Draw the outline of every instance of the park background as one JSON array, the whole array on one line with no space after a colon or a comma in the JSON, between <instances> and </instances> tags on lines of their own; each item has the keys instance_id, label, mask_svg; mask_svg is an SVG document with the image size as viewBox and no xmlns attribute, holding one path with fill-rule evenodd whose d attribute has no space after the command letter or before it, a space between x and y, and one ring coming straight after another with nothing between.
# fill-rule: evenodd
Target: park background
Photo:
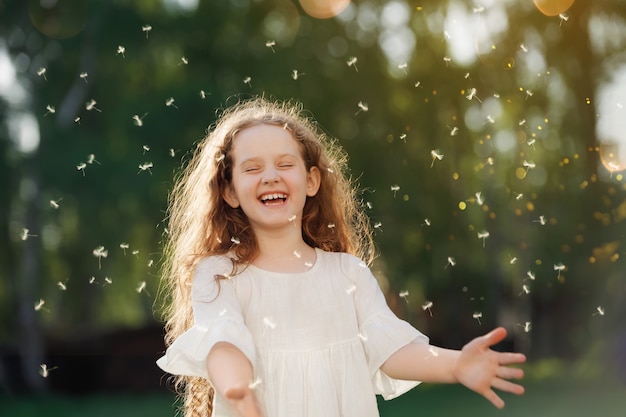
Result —
<instances>
[{"instance_id":1,"label":"park background","mask_svg":"<svg viewBox=\"0 0 626 417\"><path fill-rule=\"evenodd\" d=\"M153 364L164 350L159 308L159 269L168 193L175 175L222 108L253 95L298 100L326 133L338 139L350 155L349 166L371 220L380 254L373 268L395 312L431 337L432 343L455 348L499 324L510 333L502 347L527 354L525 397L504 396L508 407L501 412L463 387L420 387L399 399L381 405L382 416L463 415L623 416L626 409L626 248L626 108L626 2L619 0L441 0L241 0L219 1L181 0L0 0L0 415L129 415L174 416L177 406L165 375Z\"/></svg>"}]
</instances>

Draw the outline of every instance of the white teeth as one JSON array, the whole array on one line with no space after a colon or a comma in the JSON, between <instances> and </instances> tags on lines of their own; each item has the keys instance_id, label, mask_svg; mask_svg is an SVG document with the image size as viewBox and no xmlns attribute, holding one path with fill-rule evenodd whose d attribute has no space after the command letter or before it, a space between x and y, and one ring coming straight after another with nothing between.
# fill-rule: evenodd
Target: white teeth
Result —
<instances>
[{"instance_id":1,"label":"white teeth","mask_svg":"<svg viewBox=\"0 0 626 417\"><path fill-rule=\"evenodd\" d=\"M282 199L286 199L287 196L285 194L279 193L276 193L272 194L267 194L262 196L261 199L263 201L272 200L281 198Z\"/></svg>"}]
</instances>

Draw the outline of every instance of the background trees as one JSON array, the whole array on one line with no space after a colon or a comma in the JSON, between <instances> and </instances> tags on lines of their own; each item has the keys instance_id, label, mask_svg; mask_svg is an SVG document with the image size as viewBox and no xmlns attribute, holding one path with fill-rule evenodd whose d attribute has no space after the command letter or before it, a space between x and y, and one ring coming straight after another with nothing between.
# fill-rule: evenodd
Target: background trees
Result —
<instances>
[{"instance_id":1,"label":"background trees","mask_svg":"<svg viewBox=\"0 0 626 417\"><path fill-rule=\"evenodd\" d=\"M2 125L0 140L0 214L0 345L20 350L25 381L33 388L42 386L39 371L49 340L69 340L118 328L139 328L153 322L164 211L171 179L187 153L214 120L215 111L240 98L256 94L300 100L327 132L338 138L350 154L352 173L362 186L381 254L375 269L395 309L430 335L434 341L453 347L499 323L513 330L512 342L535 359L556 356L574 359L589 353L614 359L616 338L623 337L624 257L624 133L624 19L626 7L616 2L488 1L471 3L456 1L354 1L336 18L317 19L307 15L298 2L284 0L212 2L174 1L84 1L0 2L0 86Z\"/></svg>"}]
</instances>

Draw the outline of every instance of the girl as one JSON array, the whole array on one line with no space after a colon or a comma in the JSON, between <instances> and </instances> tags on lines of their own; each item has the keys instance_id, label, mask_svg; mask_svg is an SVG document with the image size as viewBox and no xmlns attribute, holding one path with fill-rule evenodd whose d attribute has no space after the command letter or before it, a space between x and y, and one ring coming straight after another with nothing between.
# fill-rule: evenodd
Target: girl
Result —
<instances>
[{"instance_id":1,"label":"girl","mask_svg":"<svg viewBox=\"0 0 626 417\"><path fill-rule=\"evenodd\" d=\"M353 184L347 177L346 157L337 143L320 133L314 123L302 115L301 106L258 98L239 103L226 111L201 143L178 179L171 195L164 281L170 296L166 327L167 352L157 363L164 371L177 375L176 386L184 395L184 416L299 417L377 417L376 393L387 399L399 396L422 381L465 384L500 408L505 404L492 388L521 395L523 387L507 380L524 376L522 370L507 365L523 363L523 354L494 352L489 348L507 336L502 327L472 341L459 351L429 346L427 337L393 314L368 266L374 255L371 230L364 211L360 209Z\"/></svg>"}]
</instances>

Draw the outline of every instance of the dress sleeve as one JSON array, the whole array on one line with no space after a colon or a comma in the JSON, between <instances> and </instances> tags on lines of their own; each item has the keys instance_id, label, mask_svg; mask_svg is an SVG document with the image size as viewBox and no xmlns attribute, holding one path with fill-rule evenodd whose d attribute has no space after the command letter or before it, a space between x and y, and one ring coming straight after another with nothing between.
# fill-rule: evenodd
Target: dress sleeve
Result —
<instances>
[{"instance_id":1,"label":"dress sleeve","mask_svg":"<svg viewBox=\"0 0 626 417\"><path fill-rule=\"evenodd\" d=\"M191 294L194 320L193 326L177 338L166 351L165 355L157 361L157 365L166 372L177 375L197 376L209 379L206 362L210 350L217 342L228 342L240 349L255 367L255 349L252 337L244 322L241 306L233 285L230 279L224 279L216 280L215 275L219 274L227 276L231 271L232 265L226 257L211 257L203 260L198 265L194 275Z\"/></svg>"},{"instance_id":2,"label":"dress sleeve","mask_svg":"<svg viewBox=\"0 0 626 417\"><path fill-rule=\"evenodd\" d=\"M356 257L349 255L345 255L341 265L355 285L354 295L357 317L359 324L360 337L363 343L367 359L372 383L376 394L381 394L386 401L399 396L418 385L421 381L410 381L391 378L380 369L383 363L394 353L402 347L410 343L428 343L429 339L407 322L398 318L391 310L387 304L382 291L376 279L366 264Z\"/></svg>"}]
</instances>

